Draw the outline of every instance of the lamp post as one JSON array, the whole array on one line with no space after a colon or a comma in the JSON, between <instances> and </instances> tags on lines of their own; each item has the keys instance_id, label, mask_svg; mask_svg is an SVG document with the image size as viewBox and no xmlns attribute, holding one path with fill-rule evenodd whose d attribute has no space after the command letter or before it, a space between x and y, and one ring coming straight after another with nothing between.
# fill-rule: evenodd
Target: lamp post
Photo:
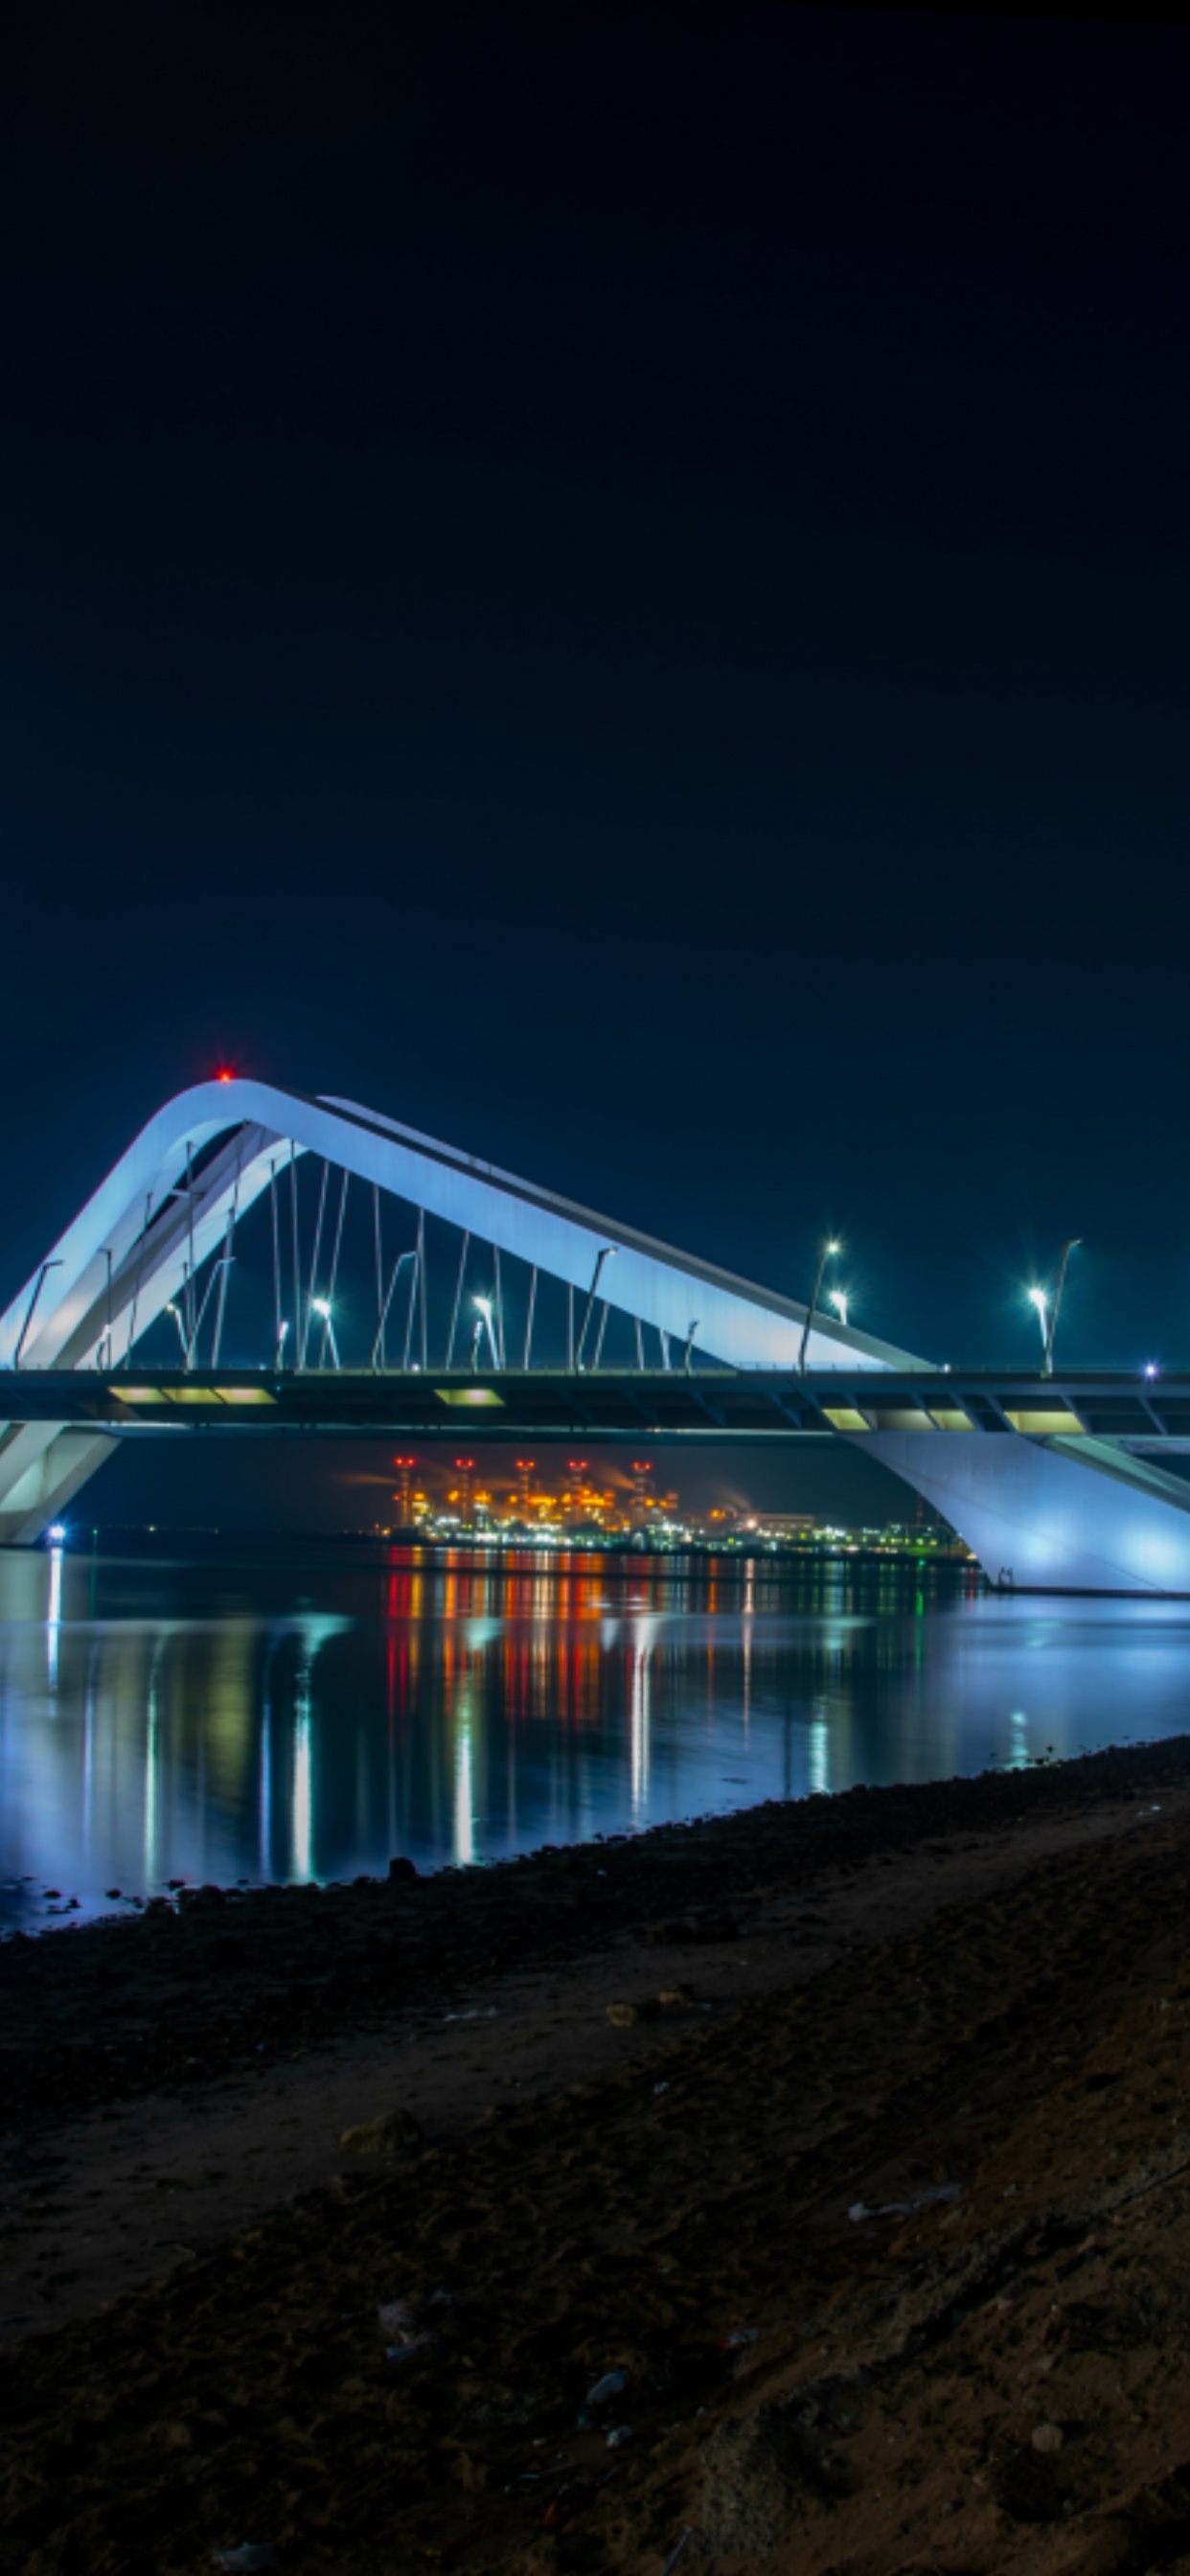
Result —
<instances>
[{"instance_id":1,"label":"lamp post","mask_svg":"<svg viewBox=\"0 0 1190 2576\"><path fill-rule=\"evenodd\" d=\"M104 1253L106 1270L105 1331L99 1346L104 1355L101 1365L110 1370L112 1365L112 1288L113 1254L109 1246Z\"/></svg>"},{"instance_id":2,"label":"lamp post","mask_svg":"<svg viewBox=\"0 0 1190 2576\"><path fill-rule=\"evenodd\" d=\"M1036 1286L1028 1289L1027 1294L1028 1301L1033 1307L1037 1315L1042 1341L1043 1351L1042 1374L1046 1374L1045 1357L1048 1347L1049 1334L1048 1329L1048 1311L1049 1303L1047 1292L1041 1288Z\"/></svg>"},{"instance_id":3,"label":"lamp post","mask_svg":"<svg viewBox=\"0 0 1190 2576\"><path fill-rule=\"evenodd\" d=\"M819 1256L809 1303L802 1332L799 1355L799 1373L805 1375L807 1360L807 1349L813 1316L819 1299L823 1277L828 1260L837 1257L842 1248L838 1240L830 1239L823 1244Z\"/></svg>"},{"instance_id":4,"label":"lamp post","mask_svg":"<svg viewBox=\"0 0 1190 2576\"><path fill-rule=\"evenodd\" d=\"M1041 1373L1045 1377L1052 1376L1054 1343L1071 1252L1080 1247L1083 1238L1071 1238L1062 1247L1052 1305L1048 1291L1039 1287L1031 1287L1025 1292L1037 1315L1042 1338L1043 1351Z\"/></svg>"},{"instance_id":5,"label":"lamp post","mask_svg":"<svg viewBox=\"0 0 1190 2576\"><path fill-rule=\"evenodd\" d=\"M1070 1253L1081 1245L1082 1238L1071 1238L1064 1244L1061 1255L1052 1311L1045 1341L1042 1373L1047 1376L1052 1375L1054 1341L1064 1290Z\"/></svg>"},{"instance_id":6,"label":"lamp post","mask_svg":"<svg viewBox=\"0 0 1190 2576\"><path fill-rule=\"evenodd\" d=\"M61 1257L56 1257L42 1262L26 1313L14 1353L13 1364L14 1371L19 1369L21 1356L40 1294L49 1270L54 1267L63 1266Z\"/></svg>"},{"instance_id":7,"label":"lamp post","mask_svg":"<svg viewBox=\"0 0 1190 2576\"><path fill-rule=\"evenodd\" d=\"M323 1320L326 1338L329 1343L334 1368L338 1371L341 1366L333 1324L331 1303L326 1298L315 1298L311 1301L313 1313Z\"/></svg>"},{"instance_id":8,"label":"lamp post","mask_svg":"<svg viewBox=\"0 0 1190 2576\"><path fill-rule=\"evenodd\" d=\"M583 1315L574 1362L576 1372L582 1369L584 1348L589 1322L598 1291L602 1270L607 1259L615 1257L619 1246L609 1245L601 1248L597 1257Z\"/></svg>"},{"instance_id":9,"label":"lamp post","mask_svg":"<svg viewBox=\"0 0 1190 2576\"><path fill-rule=\"evenodd\" d=\"M476 1295L473 1302L481 1318L481 1329L485 1327L491 1351L493 1369L498 1371L500 1364L493 1317L493 1302L488 1296ZM477 1343L473 1347L473 1360L476 1355Z\"/></svg>"},{"instance_id":10,"label":"lamp post","mask_svg":"<svg viewBox=\"0 0 1190 2576\"><path fill-rule=\"evenodd\" d=\"M371 1367L374 1373L381 1363L385 1326L400 1272L406 1262L416 1261L417 1256L415 1248L409 1248L398 1255L394 1263L387 1290L379 1316L377 1331L371 1353Z\"/></svg>"}]
</instances>

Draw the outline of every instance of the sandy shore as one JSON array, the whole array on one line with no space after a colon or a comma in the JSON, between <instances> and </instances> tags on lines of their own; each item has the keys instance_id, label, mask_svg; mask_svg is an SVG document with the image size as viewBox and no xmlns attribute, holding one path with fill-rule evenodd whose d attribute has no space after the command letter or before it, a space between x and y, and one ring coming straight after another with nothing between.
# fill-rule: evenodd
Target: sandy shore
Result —
<instances>
[{"instance_id":1,"label":"sandy shore","mask_svg":"<svg viewBox=\"0 0 1190 2576\"><path fill-rule=\"evenodd\" d=\"M273 2550L278 2568L661 2569L686 2532L683 2563L806 2570L1190 2567L1190 2102L1190 1745L1184 1741L1023 1775L806 1802L434 1881L241 1897L0 1949L6 2182L0 2564L15 2569L195 2569L243 2543ZM418 2124L389 2156L343 2154L340 2132L394 2110Z\"/></svg>"}]
</instances>

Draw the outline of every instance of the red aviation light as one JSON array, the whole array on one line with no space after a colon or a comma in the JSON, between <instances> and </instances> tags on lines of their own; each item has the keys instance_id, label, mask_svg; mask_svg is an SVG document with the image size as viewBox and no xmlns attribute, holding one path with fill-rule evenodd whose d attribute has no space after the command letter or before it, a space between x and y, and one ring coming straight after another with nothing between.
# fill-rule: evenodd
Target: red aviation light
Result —
<instances>
[{"instance_id":1,"label":"red aviation light","mask_svg":"<svg viewBox=\"0 0 1190 2576\"><path fill-rule=\"evenodd\" d=\"M215 1079L222 1084L229 1084L234 1078L232 1070L221 1066L216 1072Z\"/></svg>"}]
</instances>

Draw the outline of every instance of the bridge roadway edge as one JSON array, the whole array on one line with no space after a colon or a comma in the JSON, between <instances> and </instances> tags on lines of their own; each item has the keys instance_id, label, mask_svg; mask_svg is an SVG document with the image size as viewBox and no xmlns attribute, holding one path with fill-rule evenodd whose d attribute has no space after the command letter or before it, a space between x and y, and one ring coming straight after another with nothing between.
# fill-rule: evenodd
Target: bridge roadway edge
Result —
<instances>
[{"instance_id":1,"label":"bridge roadway edge","mask_svg":"<svg viewBox=\"0 0 1190 2576\"><path fill-rule=\"evenodd\" d=\"M910 1384L847 1392L828 1371L793 1380L787 1372L608 1373L508 1372L483 1380L418 1373L160 1372L148 1387L125 1376L54 1371L21 1376L10 1392L34 1421L50 1412L60 1423L45 1477L61 1510L68 1465L75 1491L120 1442L186 1432L205 1438L402 1438L431 1445L644 1443L669 1449L736 1444L772 1448L838 1438L876 1461L932 1504L969 1544L989 1579L1004 1590L1190 1596L1190 1485L1154 1462L1152 1451L1178 1454L1186 1445L1176 1430L1160 1439L1155 1422L1142 1454L1096 1436L1034 1437L1009 1427L1045 1400L1056 1419L1123 1403L1128 1381L1102 1373L1043 1395L1037 1377L995 1375L1000 1420L992 1427L949 1432L877 1428L879 1418L907 1406ZM973 1373L921 1374L911 1386L917 1405L941 1404L939 1389L976 1410L992 1401ZM1185 1390L1180 1383L1160 1400L1177 1423ZM862 1431L844 1427L830 1415L854 1420L859 1403L868 1407ZM74 1421L62 1423L66 1395L75 1401ZM0 1521L0 1541L20 1538Z\"/></svg>"}]
</instances>

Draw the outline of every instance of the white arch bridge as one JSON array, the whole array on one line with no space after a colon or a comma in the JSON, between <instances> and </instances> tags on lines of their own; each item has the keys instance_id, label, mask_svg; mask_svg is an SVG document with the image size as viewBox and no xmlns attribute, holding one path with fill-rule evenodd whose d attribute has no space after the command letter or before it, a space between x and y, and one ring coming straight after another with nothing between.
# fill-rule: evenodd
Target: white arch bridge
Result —
<instances>
[{"instance_id":1,"label":"white arch bridge","mask_svg":"<svg viewBox=\"0 0 1190 2576\"><path fill-rule=\"evenodd\" d=\"M927 1362L354 1104L237 1078L190 1088L156 1112L0 1318L0 1543L32 1545L124 1438L196 1432L408 1435L423 1440L730 1442L842 1438L866 1450L942 1511L994 1579L1027 1589L1190 1595L1190 1486L1164 1460L1190 1450L1190 1377L939 1370ZM246 1340L259 1354L251 1367L223 1355Z\"/></svg>"}]
</instances>

